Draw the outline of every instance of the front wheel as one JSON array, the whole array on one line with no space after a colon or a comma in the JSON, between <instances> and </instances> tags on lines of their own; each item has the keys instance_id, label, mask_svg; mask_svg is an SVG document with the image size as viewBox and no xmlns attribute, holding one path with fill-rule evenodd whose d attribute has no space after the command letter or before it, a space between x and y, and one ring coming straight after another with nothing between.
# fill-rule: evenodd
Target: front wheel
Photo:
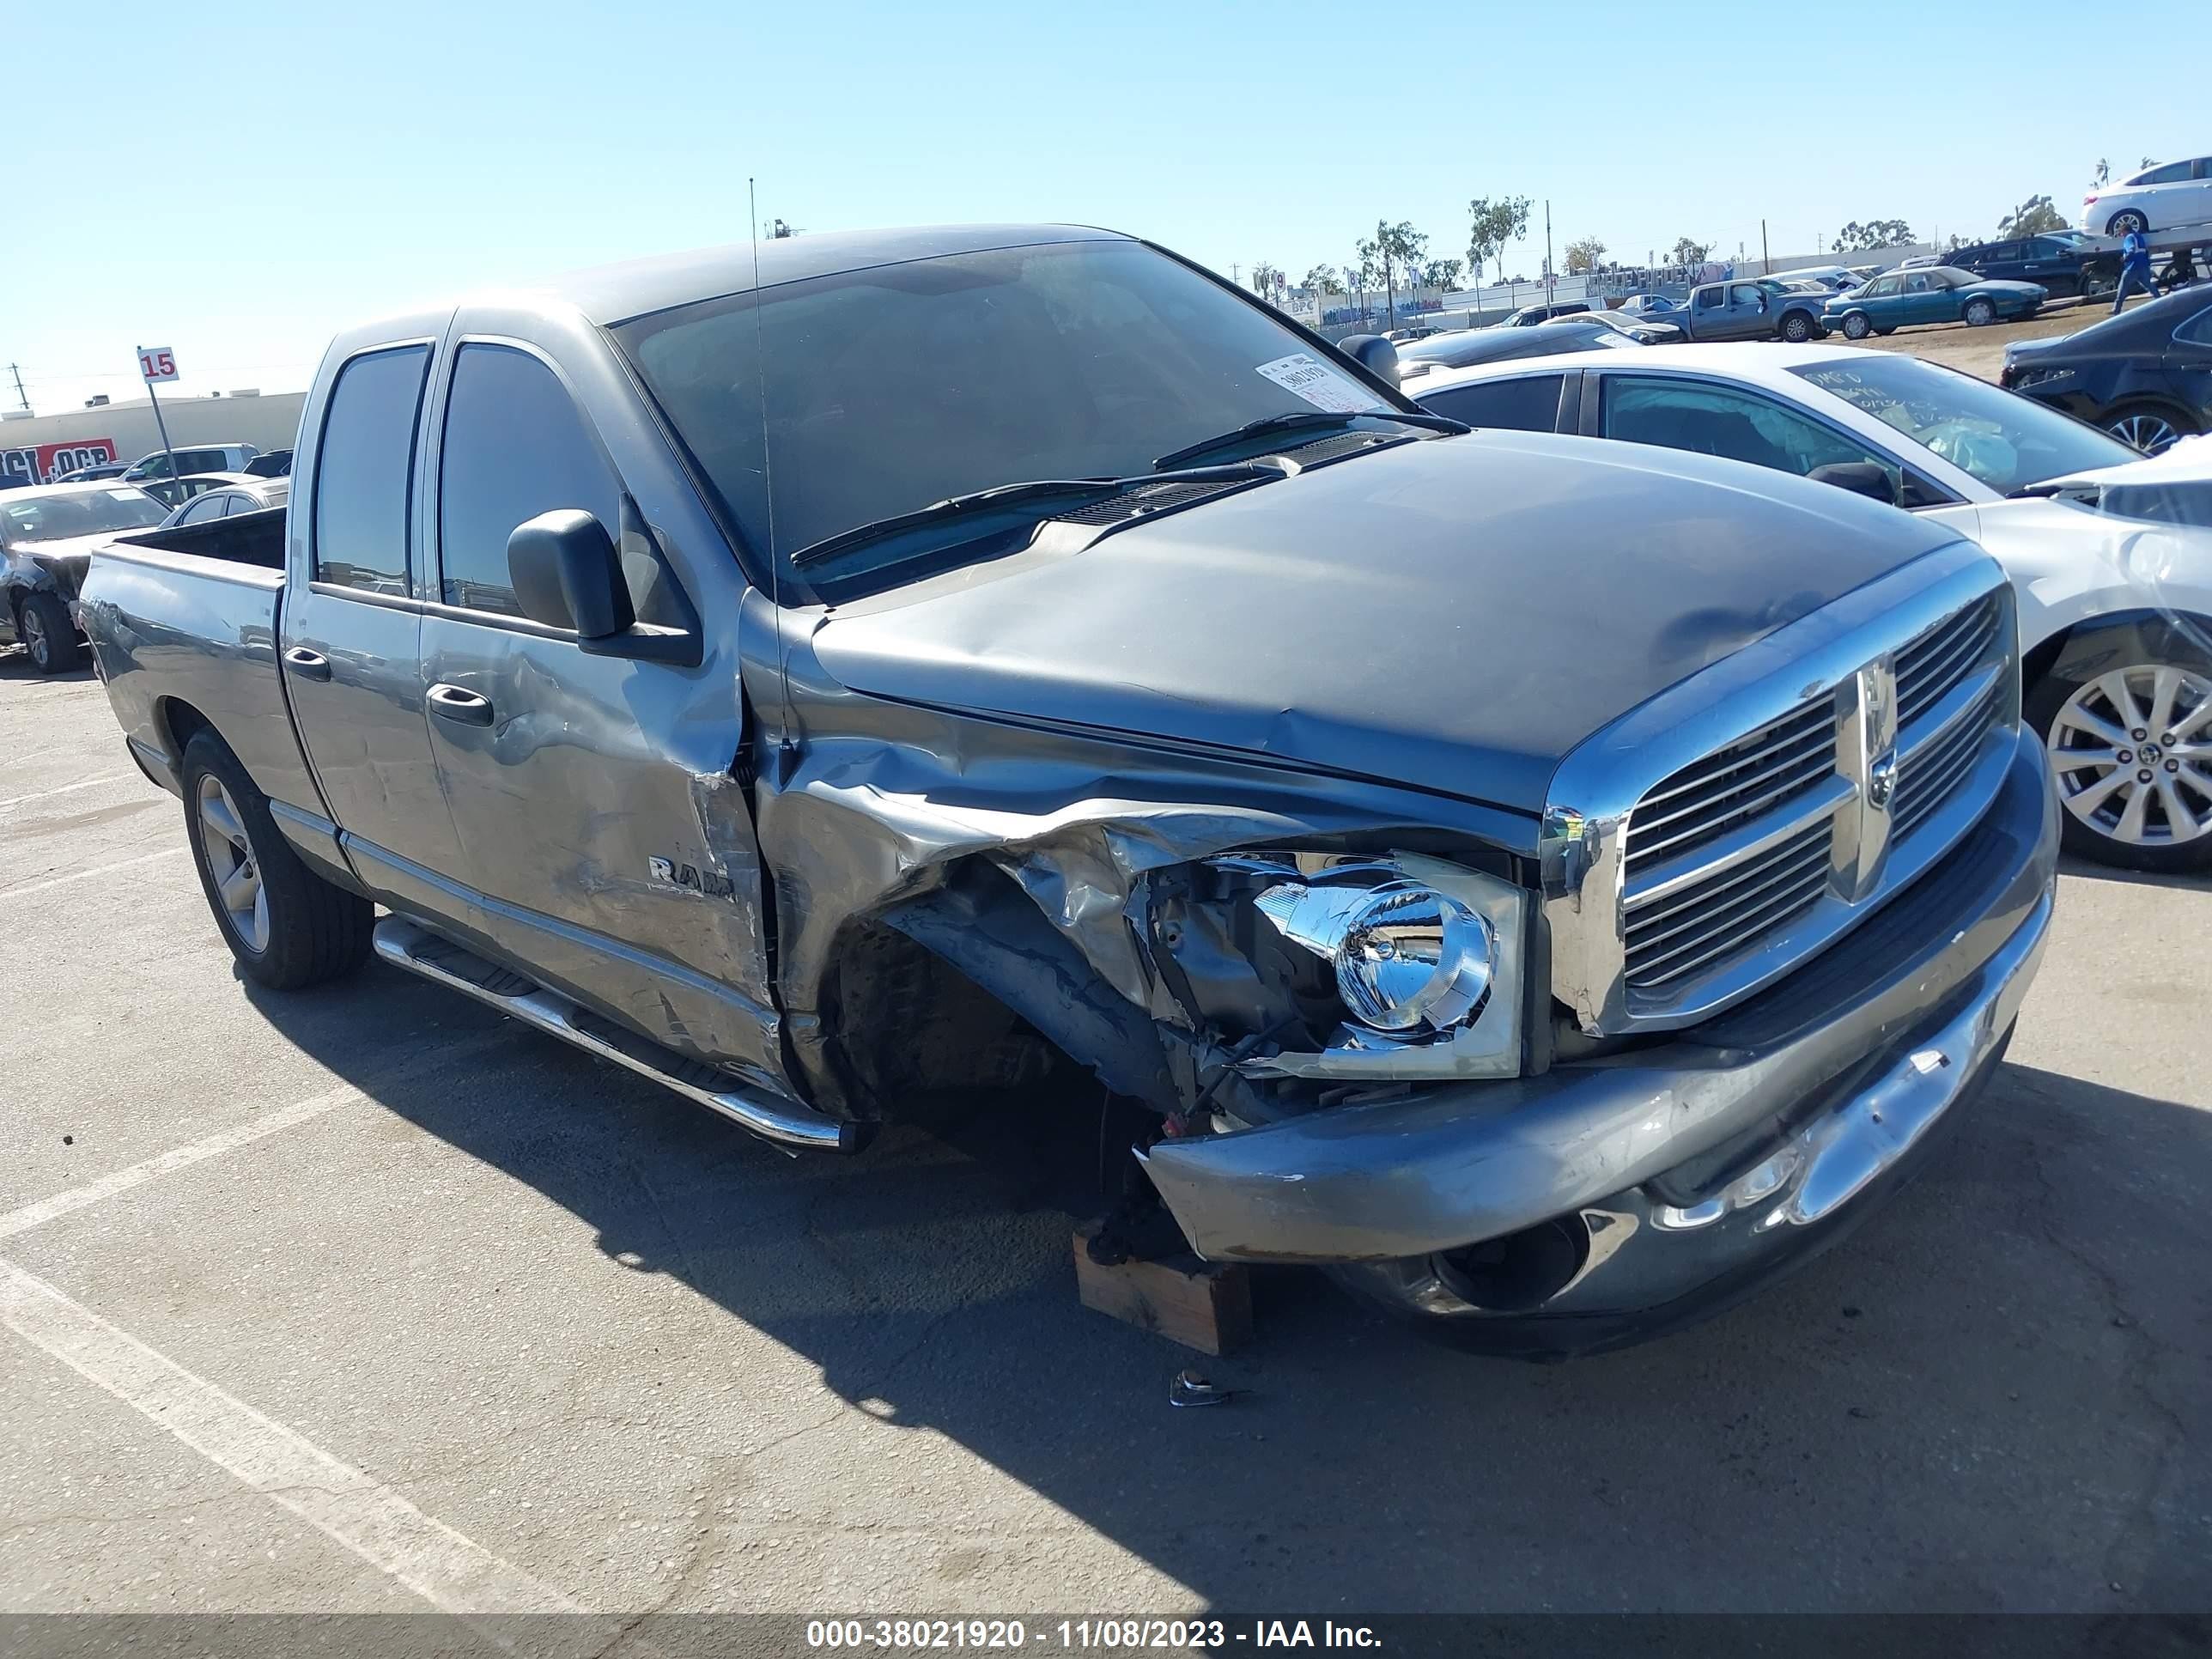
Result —
<instances>
[{"instance_id":1,"label":"front wheel","mask_svg":"<svg viewBox=\"0 0 2212 1659\"><path fill-rule=\"evenodd\" d=\"M299 989L349 973L371 952L374 907L366 900L334 886L308 868L276 828L266 799L234 754L212 731L202 731L185 745L182 777L188 842L206 898L227 944L245 975L271 989Z\"/></svg>"},{"instance_id":2,"label":"front wheel","mask_svg":"<svg viewBox=\"0 0 2212 1659\"><path fill-rule=\"evenodd\" d=\"M2176 873L2212 867L2212 672L2162 662L2120 666L2082 682L2049 674L2029 692L2024 713L2045 738L2062 808L2062 837L2067 851L2102 863L2139 871Z\"/></svg>"},{"instance_id":3,"label":"front wheel","mask_svg":"<svg viewBox=\"0 0 2212 1659\"><path fill-rule=\"evenodd\" d=\"M1873 326L1870 320L1863 313L1851 313L1845 317L1842 325L1842 331L1845 338L1853 341L1863 341L1873 332Z\"/></svg>"},{"instance_id":4,"label":"front wheel","mask_svg":"<svg viewBox=\"0 0 2212 1659\"><path fill-rule=\"evenodd\" d=\"M1996 313L1993 303L1984 297L1970 301L1964 309L1963 319L1968 325L1976 327L1985 326L1996 321Z\"/></svg>"},{"instance_id":5,"label":"front wheel","mask_svg":"<svg viewBox=\"0 0 2212 1659\"><path fill-rule=\"evenodd\" d=\"M1793 343L1805 343L1814 337L1814 325L1809 316L1802 312L1794 311L1786 314L1782 320L1779 330L1782 339Z\"/></svg>"},{"instance_id":6,"label":"front wheel","mask_svg":"<svg viewBox=\"0 0 2212 1659\"><path fill-rule=\"evenodd\" d=\"M65 603L56 594L41 592L25 594L19 604L17 632L37 672L48 677L73 672L79 665L82 654L74 624Z\"/></svg>"},{"instance_id":7,"label":"front wheel","mask_svg":"<svg viewBox=\"0 0 2212 1659\"><path fill-rule=\"evenodd\" d=\"M2131 210L2115 214L2107 222L2106 235L2115 237L2122 237L2132 233L2147 233L2148 228L2147 216L2140 211Z\"/></svg>"}]
</instances>

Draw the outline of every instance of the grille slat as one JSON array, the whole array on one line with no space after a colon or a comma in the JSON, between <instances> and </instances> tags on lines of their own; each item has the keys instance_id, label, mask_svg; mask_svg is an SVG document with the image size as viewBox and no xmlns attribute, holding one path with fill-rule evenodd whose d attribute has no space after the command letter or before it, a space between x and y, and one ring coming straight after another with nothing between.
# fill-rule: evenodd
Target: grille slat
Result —
<instances>
[{"instance_id":1,"label":"grille slat","mask_svg":"<svg viewBox=\"0 0 2212 1659\"><path fill-rule=\"evenodd\" d=\"M1800 818L1817 803L1805 799L1825 781L1837 781L1836 700L1820 696L1660 781L1632 810L1622 853L1627 892L1662 861L1673 886L1659 898L1623 900L1624 979L1630 992L1663 1000L1690 976L1752 954L1831 892L1835 821L1826 810L1808 828L1747 859L1717 848L1705 860L1739 856L1741 861L1699 872L1698 850L1725 837L1732 848L1788 823L1792 802ZM1923 826L1972 775L1990 731L2006 715L2005 679L1999 675L1940 732L1929 732L1936 709L1989 662L2006 632L2002 592L1988 593L1921 633L1893 653L1902 753L1890 820L1893 847Z\"/></svg>"}]
</instances>

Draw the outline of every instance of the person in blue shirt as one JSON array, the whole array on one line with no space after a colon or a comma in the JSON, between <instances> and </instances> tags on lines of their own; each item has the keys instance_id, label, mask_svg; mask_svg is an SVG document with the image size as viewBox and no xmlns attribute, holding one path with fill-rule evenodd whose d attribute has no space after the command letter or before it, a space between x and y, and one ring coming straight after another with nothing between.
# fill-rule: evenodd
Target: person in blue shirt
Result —
<instances>
[{"instance_id":1,"label":"person in blue shirt","mask_svg":"<svg viewBox=\"0 0 2212 1659\"><path fill-rule=\"evenodd\" d=\"M2114 315L2119 312L2132 289L2139 287L2148 296L2156 297L2159 290L2153 278L2148 241L2143 231L2130 228L2122 243L2122 264L2112 307Z\"/></svg>"}]
</instances>

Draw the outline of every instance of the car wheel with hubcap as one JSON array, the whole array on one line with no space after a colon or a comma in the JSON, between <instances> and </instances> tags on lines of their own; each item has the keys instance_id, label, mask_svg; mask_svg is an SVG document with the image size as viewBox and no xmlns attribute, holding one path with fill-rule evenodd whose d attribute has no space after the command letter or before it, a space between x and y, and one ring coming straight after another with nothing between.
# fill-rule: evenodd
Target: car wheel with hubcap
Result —
<instances>
[{"instance_id":1,"label":"car wheel with hubcap","mask_svg":"<svg viewBox=\"0 0 2212 1659\"><path fill-rule=\"evenodd\" d=\"M1814 331L1812 319L1805 312L1791 311L1782 319L1780 328L1781 337L1789 343L1802 343L1811 340Z\"/></svg>"},{"instance_id":2,"label":"car wheel with hubcap","mask_svg":"<svg viewBox=\"0 0 2212 1659\"><path fill-rule=\"evenodd\" d=\"M49 592L33 592L22 595L17 611L17 633L38 672L43 675L58 675L73 671L79 665L82 653L67 606L58 596Z\"/></svg>"},{"instance_id":3,"label":"car wheel with hubcap","mask_svg":"<svg viewBox=\"0 0 2212 1659\"><path fill-rule=\"evenodd\" d=\"M1969 326L1987 326L1996 319L1996 312L1994 304L1985 298L1978 297L1969 301L1963 310L1963 319Z\"/></svg>"},{"instance_id":4,"label":"car wheel with hubcap","mask_svg":"<svg viewBox=\"0 0 2212 1659\"><path fill-rule=\"evenodd\" d=\"M2172 411L2153 405L2124 406L2106 417L2106 429L2116 438L2148 455L2160 454L2184 436L2191 435L2196 429L2193 424Z\"/></svg>"},{"instance_id":5,"label":"car wheel with hubcap","mask_svg":"<svg viewBox=\"0 0 2212 1659\"><path fill-rule=\"evenodd\" d=\"M337 887L310 870L276 827L265 799L235 756L212 731L201 731L185 746L182 774L188 843L210 909L242 973L274 990L299 988L337 976L359 966L371 951L374 908L367 900Z\"/></svg>"},{"instance_id":6,"label":"car wheel with hubcap","mask_svg":"<svg viewBox=\"0 0 2212 1659\"><path fill-rule=\"evenodd\" d=\"M2133 232L2148 232L2148 222L2146 216L2139 210L2128 210L2113 215L2107 222L2106 235L2120 237Z\"/></svg>"},{"instance_id":7,"label":"car wheel with hubcap","mask_svg":"<svg viewBox=\"0 0 2212 1659\"><path fill-rule=\"evenodd\" d=\"M2045 740L2063 811L2061 833L2068 851L2104 863L2142 871L2176 872L2212 866L2212 669L2146 662L2113 669L2081 682L2049 674L2033 689L2025 711Z\"/></svg>"},{"instance_id":8,"label":"car wheel with hubcap","mask_svg":"<svg viewBox=\"0 0 2212 1659\"><path fill-rule=\"evenodd\" d=\"M1842 325L1842 332L1847 339L1854 341L1864 340L1874 330L1869 319L1863 313L1851 313L1845 317Z\"/></svg>"}]
</instances>

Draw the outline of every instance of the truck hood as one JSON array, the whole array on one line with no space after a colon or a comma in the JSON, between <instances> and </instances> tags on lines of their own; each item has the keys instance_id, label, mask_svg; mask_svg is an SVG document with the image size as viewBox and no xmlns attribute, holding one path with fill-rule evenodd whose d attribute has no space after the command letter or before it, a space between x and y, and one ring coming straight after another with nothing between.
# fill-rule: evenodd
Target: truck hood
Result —
<instances>
[{"instance_id":1,"label":"truck hood","mask_svg":"<svg viewBox=\"0 0 2212 1659\"><path fill-rule=\"evenodd\" d=\"M1074 553L1040 546L833 610L812 640L821 665L854 690L948 708L1219 749L1539 812L1555 764L1582 739L1664 688L1958 535L1847 492L1729 461L1579 438L1488 432L1399 445L1124 529Z\"/></svg>"}]
</instances>

